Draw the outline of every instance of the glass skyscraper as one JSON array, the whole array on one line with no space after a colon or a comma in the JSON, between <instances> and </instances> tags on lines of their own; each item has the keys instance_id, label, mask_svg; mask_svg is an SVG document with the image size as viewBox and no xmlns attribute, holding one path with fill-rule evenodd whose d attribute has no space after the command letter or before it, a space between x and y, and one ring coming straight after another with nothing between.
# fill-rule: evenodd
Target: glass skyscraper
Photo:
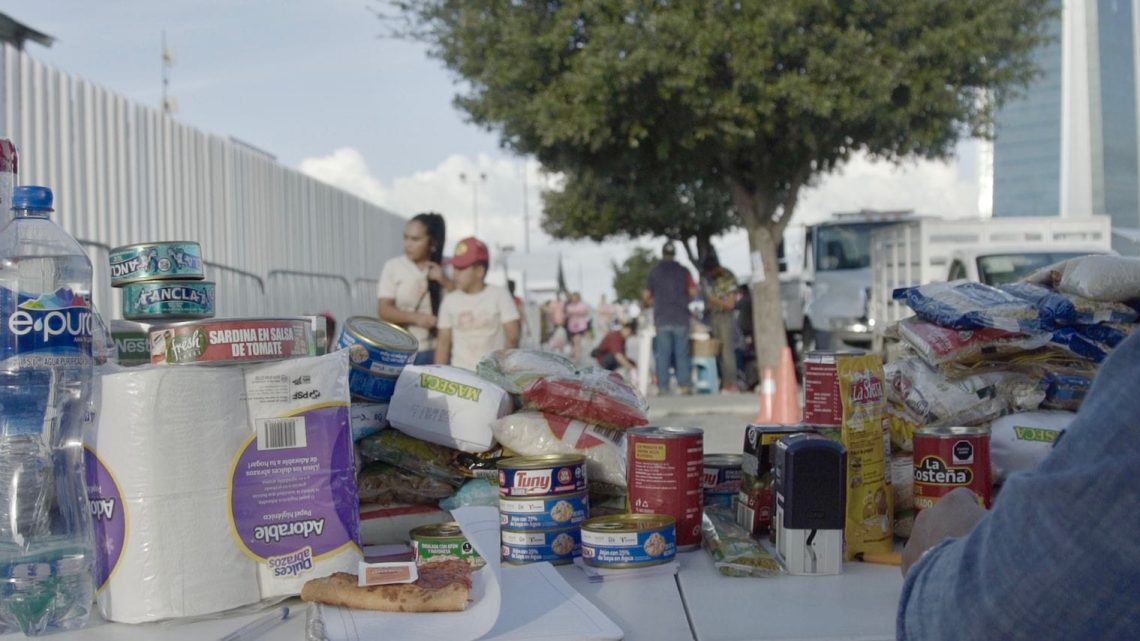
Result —
<instances>
[{"instance_id":1,"label":"glass skyscraper","mask_svg":"<svg viewBox=\"0 0 1140 641\"><path fill-rule=\"evenodd\" d=\"M994 216L1030 216L1051 215L1079 217L1102 213L1111 217L1114 228L1140 229L1140 133L1137 126L1137 38L1140 26L1136 0L1066 0L1060 17L1049 26L1054 39L1033 54L1042 73L1021 98L1008 102L997 115L992 155L992 211ZM1137 245L1119 240L1115 247L1123 253L1137 254Z\"/></svg>"}]
</instances>

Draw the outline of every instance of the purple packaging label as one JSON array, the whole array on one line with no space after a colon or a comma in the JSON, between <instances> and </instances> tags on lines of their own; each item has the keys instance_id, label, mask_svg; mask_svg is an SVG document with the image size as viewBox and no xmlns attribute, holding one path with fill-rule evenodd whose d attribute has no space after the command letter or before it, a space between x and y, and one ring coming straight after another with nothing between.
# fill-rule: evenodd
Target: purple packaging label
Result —
<instances>
[{"instance_id":1,"label":"purple packaging label","mask_svg":"<svg viewBox=\"0 0 1140 641\"><path fill-rule=\"evenodd\" d=\"M121 492L117 483L107 468L90 448L85 447L84 451L87 492L94 528L96 548L96 589L102 589L113 573L121 557L126 540L126 506L122 499Z\"/></svg>"},{"instance_id":2,"label":"purple packaging label","mask_svg":"<svg viewBox=\"0 0 1140 641\"><path fill-rule=\"evenodd\" d=\"M501 551L503 560L514 563L526 563L547 561L552 562L568 562L581 553L581 533L579 528L575 527L570 529L539 532L517 532L505 530L501 532Z\"/></svg>"},{"instance_id":3,"label":"purple packaging label","mask_svg":"<svg viewBox=\"0 0 1140 641\"><path fill-rule=\"evenodd\" d=\"M235 464L231 484L231 519L240 543L249 554L267 561L276 576L292 576L312 567L312 561L332 553L349 544L359 546L359 516L348 406L338 405L315 408L300 415L259 421L259 434L246 445Z\"/></svg>"},{"instance_id":4,"label":"purple packaging label","mask_svg":"<svg viewBox=\"0 0 1140 641\"><path fill-rule=\"evenodd\" d=\"M588 496L584 493L569 495L559 495L550 497L526 499L512 499L500 498L500 523L503 528L514 530L546 530L578 525L588 518Z\"/></svg>"},{"instance_id":5,"label":"purple packaging label","mask_svg":"<svg viewBox=\"0 0 1140 641\"><path fill-rule=\"evenodd\" d=\"M377 375L368 371L351 365L349 375L349 386L352 396L376 402L386 403L390 400L395 390L397 378Z\"/></svg>"},{"instance_id":6,"label":"purple packaging label","mask_svg":"<svg viewBox=\"0 0 1140 641\"><path fill-rule=\"evenodd\" d=\"M584 464L574 464L535 469L499 468L499 493L504 496L539 496L583 492L587 489L585 468Z\"/></svg>"},{"instance_id":7,"label":"purple packaging label","mask_svg":"<svg viewBox=\"0 0 1140 641\"><path fill-rule=\"evenodd\" d=\"M587 564L598 567L634 565L646 565L666 562L673 559L676 553L675 526L671 524L666 527L655 528L628 532L600 531L586 531L582 533L582 557Z\"/></svg>"}]
</instances>

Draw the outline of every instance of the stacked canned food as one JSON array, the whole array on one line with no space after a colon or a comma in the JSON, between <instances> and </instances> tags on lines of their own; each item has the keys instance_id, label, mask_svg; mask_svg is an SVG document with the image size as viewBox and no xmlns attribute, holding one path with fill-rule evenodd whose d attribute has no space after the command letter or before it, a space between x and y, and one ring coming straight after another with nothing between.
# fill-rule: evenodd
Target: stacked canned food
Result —
<instances>
[{"instance_id":1,"label":"stacked canned food","mask_svg":"<svg viewBox=\"0 0 1140 641\"><path fill-rule=\"evenodd\" d=\"M213 318L215 311L215 284L205 280L204 265L199 244L192 241L172 241L143 243L113 248L109 255L111 285L121 290L122 297L121 310L123 320L112 321L110 329L117 348L119 363L123 365L144 364L150 362L149 332L161 323L197 319Z\"/></svg>"},{"instance_id":2,"label":"stacked canned food","mask_svg":"<svg viewBox=\"0 0 1140 641\"><path fill-rule=\"evenodd\" d=\"M349 385L354 398L367 403L388 403L395 389L397 378L406 365L414 360L418 347L418 341L413 335L401 327L378 319L355 315L346 320L338 338L337 349L348 349L350 357L351 369L349 375Z\"/></svg>"},{"instance_id":3,"label":"stacked canned food","mask_svg":"<svg viewBox=\"0 0 1140 641\"><path fill-rule=\"evenodd\" d=\"M581 554L581 525L589 516L585 459L583 455L568 454L507 458L499 463L499 494L502 558L509 563L521 564L546 561L555 564L567 564Z\"/></svg>"}]
</instances>

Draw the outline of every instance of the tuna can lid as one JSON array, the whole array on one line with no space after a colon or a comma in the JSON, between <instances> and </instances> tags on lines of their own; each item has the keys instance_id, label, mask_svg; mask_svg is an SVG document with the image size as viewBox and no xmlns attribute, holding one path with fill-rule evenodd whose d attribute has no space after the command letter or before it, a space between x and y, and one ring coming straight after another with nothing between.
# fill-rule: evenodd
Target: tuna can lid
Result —
<instances>
[{"instance_id":1,"label":"tuna can lid","mask_svg":"<svg viewBox=\"0 0 1140 641\"><path fill-rule=\"evenodd\" d=\"M16 186L12 195L12 210L25 210L47 212L53 212L53 194L50 188L42 186L28 186Z\"/></svg>"}]
</instances>

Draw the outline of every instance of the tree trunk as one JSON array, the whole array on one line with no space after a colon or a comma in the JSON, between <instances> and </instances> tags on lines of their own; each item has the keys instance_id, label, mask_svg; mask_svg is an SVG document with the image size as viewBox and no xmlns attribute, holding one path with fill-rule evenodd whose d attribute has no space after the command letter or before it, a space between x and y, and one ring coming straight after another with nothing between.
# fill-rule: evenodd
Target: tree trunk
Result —
<instances>
[{"instance_id":1,"label":"tree trunk","mask_svg":"<svg viewBox=\"0 0 1140 641\"><path fill-rule=\"evenodd\" d=\"M787 344L780 297L780 287L778 275L777 246L782 225L773 223L763 224L751 225L748 229L753 266L751 287L753 318L753 336L758 366L761 374L765 368L777 369L781 352ZM756 260L757 253L760 257L759 266Z\"/></svg>"}]
</instances>

